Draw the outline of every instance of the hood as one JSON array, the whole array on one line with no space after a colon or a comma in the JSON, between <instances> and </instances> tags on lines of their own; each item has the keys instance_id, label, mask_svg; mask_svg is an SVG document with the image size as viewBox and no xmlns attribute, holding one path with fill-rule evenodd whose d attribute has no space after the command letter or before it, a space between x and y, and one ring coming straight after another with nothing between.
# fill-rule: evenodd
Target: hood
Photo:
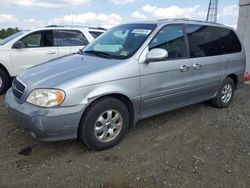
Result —
<instances>
[{"instance_id":1,"label":"hood","mask_svg":"<svg viewBox=\"0 0 250 188\"><path fill-rule=\"evenodd\" d=\"M120 60L107 59L99 57L87 55L75 54L55 59L45 63L33 67L27 70L22 74L18 76L22 81L26 83L29 87L52 88L71 80L88 75L94 72L108 68L117 64Z\"/></svg>"},{"instance_id":2,"label":"hood","mask_svg":"<svg viewBox=\"0 0 250 188\"><path fill-rule=\"evenodd\" d=\"M4 49L4 45L0 45L0 51L6 50L6 46Z\"/></svg>"}]
</instances>

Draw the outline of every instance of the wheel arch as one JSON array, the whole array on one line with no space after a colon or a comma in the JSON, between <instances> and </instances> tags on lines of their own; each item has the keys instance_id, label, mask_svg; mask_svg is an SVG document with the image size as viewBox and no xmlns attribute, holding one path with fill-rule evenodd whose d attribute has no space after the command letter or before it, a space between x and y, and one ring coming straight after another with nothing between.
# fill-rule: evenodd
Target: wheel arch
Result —
<instances>
[{"instance_id":1,"label":"wheel arch","mask_svg":"<svg viewBox=\"0 0 250 188\"><path fill-rule=\"evenodd\" d=\"M6 67L1 63L0 64L0 69L4 70L7 74L9 77L10 78L11 78L10 74Z\"/></svg>"},{"instance_id":2,"label":"wheel arch","mask_svg":"<svg viewBox=\"0 0 250 188\"><path fill-rule=\"evenodd\" d=\"M235 85L235 87L237 90L238 78L236 74L230 74L226 76L230 78L234 81Z\"/></svg>"},{"instance_id":3,"label":"wheel arch","mask_svg":"<svg viewBox=\"0 0 250 188\"><path fill-rule=\"evenodd\" d=\"M83 117L88 110L89 110L91 106L98 102L100 100L104 98L111 97L116 99L122 102L127 107L129 114L129 127L133 127L135 125L136 121L135 112L135 108L132 101L131 101L129 97L123 94L115 92L116 93L112 93L104 94L93 99L88 104L82 115L82 117ZM79 128L82 121L82 118L81 119L78 127L77 136L79 139Z\"/></svg>"},{"instance_id":4,"label":"wheel arch","mask_svg":"<svg viewBox=\"0 0 250 188\"><path fill-rule=\"evenodd\" d=\"M86 108L83 113L81 118L79 126L80 127L81 122L83 117L90 108L90 107L96 103L100 100L104 98L106 98L111 97L116 99L122 102L127 107L129 114L129 127L133 127L134 126L136 122L135 111L135 107L133 103L130 98L126 95L121 93L115 92L113 93L109 93L100 95L91 100L86 107ZM79 128L78 129L78 137L79 135Z\"/></svg>"},{"instance_id":5,"label":"wheel arch","mask_svg":"<svg viewBox=\"0 0 250 188\"><path fill-rule=\"evenodd\" d=\"M87 107L85 111L89 108L90 108L91 105L95 103L99 100L107 97L111 97L116 99L122 102L127 108L129 112L130 118L130 126L134 125L135 121L135 108L133 103L127 95L121 93L115 92L113 93L111 93L103 94L91 100L91 101Z\"/></svg>"},{"instance_id":6,"label":"wheel arch","mask_svg":"<svg viewBox=\"0 0 250 188\"><path fill-rule=\"evenodd\" d=\"M130 127L132 127L134 125L135 121L135 109L134 105L130 99L129 98L129 97L123 94L118 93L115 93L106 95L102 96L104 97L108 97L117 98L115 99L122 101L120 102L124 103L128 110L130 119Z\"/></svg>"}]
</instances>

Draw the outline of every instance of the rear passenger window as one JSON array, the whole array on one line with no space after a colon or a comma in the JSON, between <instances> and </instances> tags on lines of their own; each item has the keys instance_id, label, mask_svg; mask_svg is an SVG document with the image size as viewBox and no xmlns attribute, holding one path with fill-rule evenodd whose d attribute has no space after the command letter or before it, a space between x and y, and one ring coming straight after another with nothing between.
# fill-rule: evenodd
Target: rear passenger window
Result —
<instances>
[{"instance_id":1,"label":"rear passenger window","mask_svg":"<svg viewBox=\"0 0 250 188\"><path fill-rule=\"evenodd\" d=\"M102 34L103 34L103 32L93 31L89 31L89 32L92 36L94 39L98 37Z\"/></svg>"},{"instance_id":2,"label":"rear passenger window","mask_svg":"<svg viewBox=\"0 0 250 188\"><path fill-rule=\"evenodd\" d=\"M149 45L149 48L150 50L154 48L162 48L167 50L168 52L168 58L172 58L173 59L187 57L187 47L185 42L183 30L181 25L169 25L161 30L155 37L151 42Z\"/></svg>"},{"instance_id":3,"label":"rear passenger window","mask_svg":"<svg viewBox=\"0 0 250 188\"><path fill-rule=\"evenodd\" d=\"M41 42L41 46L44 47L50 47L54 46L54 40L53 31L51 30L47 30L49 31L44 31L43 34L43 40Z\"/></svg>"},{"instance_id":4,"label":"rear passenger window","mask_svg":"<svg viewBox=\"0 0 250 188\"><path fill-rule=\"evenodd\" d=\"M58 30L56 31L55 40L55 45L60 46L84 46L88 44L88 42L86 38L80 31L74 30Z\"/></svg>"},{"instance_id":5,"label":"rear passenger window","mask_svg":"<svg viewBox=\"0 0 250 188\"><path fill-rule=\"evenodd\" d=\"M219 33L220 29L221 28L208 26L198 25L185 25L185 28L188 38L190 50L190 55L192 58L199 57L221 55L223 54L220 42L220 37Z\"/></svg>"},{"instance_id":6,"label":"rear passenger window","mask_svg":"<svg viewBox=\"0 0 250 188\"><path fill-rule=\"evenodd\" d=\"M236 53L241 51L242 49L240 42L237 36L234 31L233 31L229 29L224 28L220 28L220 39L222 46L223 51L225 54L230 53Z\"/></svg>"}]
</instances>

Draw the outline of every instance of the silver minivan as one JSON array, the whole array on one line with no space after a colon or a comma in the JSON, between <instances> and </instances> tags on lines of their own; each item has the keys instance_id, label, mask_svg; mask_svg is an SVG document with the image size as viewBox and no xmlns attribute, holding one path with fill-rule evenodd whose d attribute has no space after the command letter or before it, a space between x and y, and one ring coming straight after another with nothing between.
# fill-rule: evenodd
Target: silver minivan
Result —
<instances>
[{"instance_id":1,"label":"silver minivan","mask_svg":"<svg viewBox=\"0 0 250 188\"><path fill-rule=\"evenodd\" d=\"M243 77L246 64L245 52L234 30L223 25L197 21L175 19L125 24L114 27L76 54L69 55L31 68L17 77L13 82L12 88L6 93L6 105L10 114L21 126L29 131L33 137L43 141L54 141L79 138L88 147L97 150L101 150L109 148L115 145L120 141L131 126L135 125L138 121L157 114L196 103L210 100L213 105L220 108L225 108L231 103L235 90L243 85L244 81Z\"/></svg>"}]
</instances>

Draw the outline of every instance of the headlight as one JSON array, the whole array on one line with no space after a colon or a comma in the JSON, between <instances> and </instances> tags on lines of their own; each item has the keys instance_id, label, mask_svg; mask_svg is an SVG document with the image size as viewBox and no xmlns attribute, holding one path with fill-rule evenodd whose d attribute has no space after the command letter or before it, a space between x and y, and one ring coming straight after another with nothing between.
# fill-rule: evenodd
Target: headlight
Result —
<instances>
[{"instance_id":1,"label":"headlight","mask_svg":"<svg viewBox=\"0 0 250 188\"><path fill-rule=\"evenodd\" d=\"M65 98L65 94L64 91L56 89L36 89L31 92L26 101L34 105L42 107L53 107L59 105L63 102Z\"/></svg>"}]
</instances>

